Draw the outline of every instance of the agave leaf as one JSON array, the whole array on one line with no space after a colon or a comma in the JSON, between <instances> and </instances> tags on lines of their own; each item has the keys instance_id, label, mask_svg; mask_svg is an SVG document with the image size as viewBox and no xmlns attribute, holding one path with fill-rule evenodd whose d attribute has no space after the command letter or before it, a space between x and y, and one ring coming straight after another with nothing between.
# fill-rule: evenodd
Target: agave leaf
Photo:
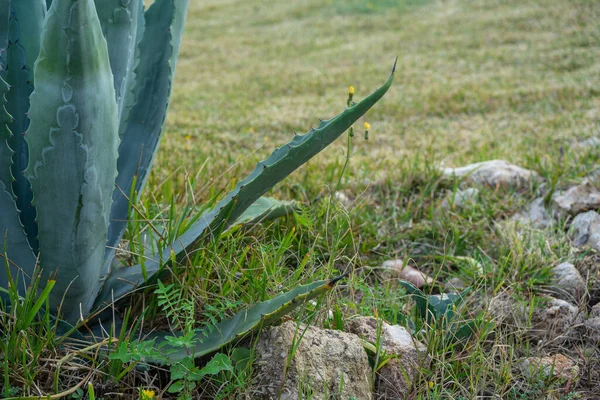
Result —
<instances>
[{"instance_id":1,"label":"agave leaf","mask_svg":"<svg viewBox=\"0 0 600 400\"><path fill-rule=\"evenodd\" d=\"M23 48L26 54L26 61L25 66L29 71L33 71L35 62L38 56L40 49L40 40L43 28L44 19L46 14L46 5L45 0L14 0L9 3L12 10L11 23L11 41L14 43L18 40L19 45ZM12 30L18 31L13 33Z\"/></svg>"},{"instance_id":2,"label":"agave leaf","mask_svg":"<svg viewBox=\"0 0 600 400\"><path fill-rule=\"evenodd\" d=\"M8 288L8 272L16 283L20 293L24 295L24 288L28 285L34 269L36 259L29 245L19 218L18 211L10 188L13 180L11 172L11 158L12 152L8 146L7 140L11 134L7 126L12 118L6 111L4 104L0 108L0 288ZM0 78L0 98L5 104L5 97L9 89L8 84ZM9 269L5 268L8 260Z\"/></svg>"},{"instance_id":3,"label":"agave leaf","mask_svg":"<svg viewBox=\"0 0 600 400\"><path fill-rule=\"evenodd\" d=\"M9 29L10 7L10 0L0 0L0 76L6 81L6 73L8 56L7 52L9 39Z\"/></svg>"},{"instance_id":4,"label":"agave leaf","mask_svg":"<svg viewBox=\"0 0 600 400\"><path fill-rule=\"evenodd\" d=\"M332 280L319 281L306 285L298 287L264 302L258 303L209 329L200 330L195 333L193 341L196 345L191 349L171 345L167 337L175 337L182 334L160 333L151 334L150 338L155 338L159 348L165 358L174 361L181 360L190 356L196 358L215 351L230 343L240 339L250 332L273 323L299 306L312 299L330 290L343 277L339 277ZM165 360L157 358L145 360L148 362L161 364Z\"/></svg>"},{"instance_id":5,"label":"agave leaf","mask_svg":"<svg viewBox=\"0 0 600 400\"><path fill-rule=\"evenodd\" d=\"M232 225L251 225L278 218L283 216L288 215L298 209L298 204L294 201L284 201L269 197L264 196L260 198L249 207L245 211Z\"/></svg>"},{"instance_id":6,"label":"agave leaf","mask_svg":"<svg viewBox=\"0 0 600 400\"><path fill-rule=\"evenodd\" d=\"M160 270L164 262L171 260L173 253L180 259L195 247L204 238L216 231L222 231L230 226L255 202L266 192L284 178L326 147L344 132L365 113L387 92L393 81L395 65L391 75L383 85L360 102L348 108L334 118L324 122L304 135L296 135L291 142L275 150L268 159L259 163L255 170L211 210L205 213L179 238L171 246L165 250L160 259L150 258L144 262L144 273L141 265L126 267L114 268L110 273L95 304L95 308L104 307L114 299L119 299L144 282L144 275L150 277Z\"/></svg>"},{"instance_id":7,"label":"agave leaf","mask_svg":"<svg viewBox=\"0 0 600 400\"><path fill-rule=\"evenodd\" d=\"M438 295L427 295L417 288L411 283L401 280L398 281L412 296L416 303L418 315L429 324L438 321L443 321L444 324L452 319L454 315L454 307L464 300L465 296L470 292L471 288L469 287L459 294L450 293L446 293Z\"/></svg>"},{"instance_id":8,"label":"agave leaf","mask_svg":"<svg viewBox=\"0 0 600 400\"><path fill-rule=\"evenodd\" d=\"M34 191L34 203L38 211L40 258L43 278L58 274L55 289L49 297L54 313L66 292L66 300L62 307L63 319L74 322L81 313L86 314L100 287L100 279L104 257L109 214L116 170L119 137L118 132L117 107L107 47L96 12L93 0L55 0L45 22L40 55L35 68L36 87L31 97L31 125L26 135L30 153L30 162L26 172Z\"/></svg>"},{"instance_id":9,"label":"agave leaf","mask_svg":"<svg viewBox=\"0 0 600 400\"><path fill-rule=\"evenodd\" d=\"M127 2L120 0L95 0L96 7L102 28L107 41L111 67L114 77L114 83L117 102L119 106L119 120L125 104L126 94L132 90L135 79L134 72L137 46L141 38L136 37L139 31L138 24L143 25L143 0L131 0Z\"/></svg>"},{"instance_id":10,"label":"agave leaf","mask_svg":"<svg viewBox=\"0 0 600 400\"><path fill-rule=\"evenodd\" d=\"M317 128L313 128L306 135L297 135L287 144L277 149L265 160L259 163L253 172L245 179L239 182L236 187L210 211L201 216L198 221L180 237L176 241L168 251L181 256L197 245L202 238L214 232L228 227L265 193L282 180L330 144L371 108L376 102L380 100L390 87L393 81L395 66L392 73L383 85L360 102L353 105L332 119L321 122Z\"/></svg>"},{"instance_id":11,"label":"agave leaf","mask_svg":"<svg viewBox=\"0 0 600 400\"><path fill-rule=\"evenodd\" d=\"M133 185L135 192L141 192L151 167L161 136L167 112L184 23L189 0L157 0L145 13L145 31L139 46L139 63L136 71L135 86L133 90L133 103L129 109L123 111L123 120L121 128L122 140L119 150L117 186L113 195L113 202L107 247L112 248L118 243L127 225L129 206L129 194ZM110 251L106 256L110 258Z\"/></svg>"},{"instance_id":12,"label":"agave leaf","mask_svg":"<svg viewBox=\"0 0 600 400\"><path fill-rule=\"evenodd\" d=\"M7 110L14 119L9 124L9 128L13 134L9 140L9 145L14 152L12 158L13 163L12 168L14 179L12 186L12 190L16 198L17 207L20 211L20 218L32 247L37 251L37 227L35 222L36 210L31 206L32 196L30 184L23 174L29 159L28 147L24 137L29 124L28 112L30 107L29 98L33 90L33 65L38 56L40 47L40 38L46 11L45 3L40 0L24 0L22 1L12 1L10 6L11 12L9 23L9 43L7 53L7 82L10 86L10 90L7 95Z\"/></svg>"}]
</instances>

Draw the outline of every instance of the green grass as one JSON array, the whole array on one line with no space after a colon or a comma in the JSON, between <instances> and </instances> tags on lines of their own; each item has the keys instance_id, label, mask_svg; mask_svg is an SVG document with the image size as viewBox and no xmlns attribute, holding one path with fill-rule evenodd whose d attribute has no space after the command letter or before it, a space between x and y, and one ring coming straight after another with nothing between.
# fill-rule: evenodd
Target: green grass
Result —
<instances>
[{"instance_id":1,"label":"green grass","mask_svg":"<svg viewBox=\"0 0 600 400\"><path fill-rule=\"evenodd\" d=\"M357 125L352 157L341 188L355 203L348 209L330 200L345 160L346 140L338 141L276 188L271 195L304 202L301 212L277 222L231 232L217 242L198 250L191 265L173 280L183 299L192 302L194 324L208 326L242 308L307 282L351 271L347 283L316 308L309 304L294 316L320 326L332 324L325 317L328 309L338 309L339 323L356 315L379 315L396 324L412 303L394 282L381 282L371 267L389 258L406 258L441 282L456 276L468 282L483 299L506 290L532 303L550 281L549 267L568 258L585 265L587 255L572 255L567 240L560 231L548 236L535 232L521 236L494 223L508 218L535 197L535 192L517 193L481 189L480 198L473 206L439 214L440 203L453 185L441 180L438 165L453 166L499 158L536 170L560 187L579 181L595 166L599 151L573 149L572 142L597 135L600 116L600 4L584 0L487 0L328 1L192 0L165 136L143 199L141 220L167 221L172 198L178 209L199 204L230 188L277 146L343 109L349 84L354 86L359 100L386 79L395 57L399 57L395 84L382 101ZM508 399L539 398L549 395L564 399L599 395L598 351L551 345L539 348L525 339L524 326L475 339L464 347L431 346L433 363L415 383L412 399L457 399L496 394ZM170 384L169 372L152 369L148 374L108 360L95 348L80 354L52 345L51 322L36 322L17 333L14 317L2 311L0 317L12 341L25 337L24 348L0 359L3 377L1 386L18 396L34 396L70 390L90 374L98 398L139 398L139 388L161 392ZM582 379L565 394L565 384L527 379L519 374L514 361L520 357L558 351L574 356L582 368ZM253 376L250 362L230 371L222 371L201 381L194 398L236 399L246 394ZM134 296L131 319L149 328L166 329L173 322L157 304L155 295ZM471 257L482 265L481 275L457 261L457 257ZM422 339L438 344L447 332L431 329ZM460 318L468 320L481 316L474 307L460 309ZM149 230L146 221L133 225L129 236L135 239L140 230ZM372 124L369 141L362 140L362 125L366 121ZM53 372L58 359L64 359L59 373ZM253 349L251 339L237 347ZM233 346L222 351L230 356L235 350Z\"/></svg>"}]
</instances>

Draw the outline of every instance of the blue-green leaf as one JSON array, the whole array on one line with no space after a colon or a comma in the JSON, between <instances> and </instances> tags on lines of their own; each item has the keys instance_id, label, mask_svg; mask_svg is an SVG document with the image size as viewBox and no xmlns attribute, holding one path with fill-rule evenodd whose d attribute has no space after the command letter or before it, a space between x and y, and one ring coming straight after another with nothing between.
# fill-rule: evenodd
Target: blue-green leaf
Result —
<instances>
[{"instance_id":1,"label":"blue-green leaf","mask_svg":"<svg viewBox=\"0 0 600 400\"><path fill-rule=\"evenodd\" d=\"M39 230L40 262L44 277L58 275L56 285L50 297L51 305L55 312L64 294L67 300L62 304L63 319L71 322L76 321L80 313L86 314L99 289L104 257L109 214L114 183L118 150L118 113L107 47L96 12L93 0L54 0L45 24L40 55L35 68L35 90L31 97L31 124L26 137L30 152L30 162L26 172L34 191L34 204L38 211L37 221Z\"/></svg>"},{"instance_id":2,"label":"blue-green leaf","mask_svg":"<svg viewBox=\"0 0 600 400\"><path fill-rule=\"evenodd\" d=\"M0 75L5 81L6 77L6 71L7 67L8 55L9 29L10 7L10 0L0 0Z\"/></svg>"},{"instance_id":3,"label":"blue-green leaf","mask_svg":"<svg viewBox=\"0 0 600 400\"><path fill-rule=\"evenodd\" d=\"M20 293L24 295L24 288L28 285L34 269L36 259L28 243L23 227L20 222L17 208L10 188L13 180L11 172L11 160L12 152L8 145L7 141L11 134L7 126L11 119L4 106L6 95L9 89L7 83L0 78L0 99L2 103L0 110L0 255L0 288L8 288L8 271L16 284ZM7 272L7 260L9 268ZM0 294L1 297L6 298Z\"/></svg>"},{"instance_id":4,"label":"blue-green leaf","mask_svg":"<svg viewBox=\"0 0 600 400\"><path fill-rule=\"evenodd\" d=\"M149 173L161 136L167 112L184 23L189 0L158 0L145 12L145 32L139 47L139 63L136 71L136 79L131 107L123 111L123 121L121 125L122 140L119 150L117 186L113 195L113 206L107 246L112 247L118 243L127 225L129 202L128 197L133 184L135 192L141 191Z\"/></svg>"},{"instance_id":5,"label":"blue-green leaf","mask_svg":"<svg viewBox=\"0 0 600 400\"><path fill-rule=\"evenodd\" d=\"M196 332L192 341L196 345L191 349L187 349L180 346L173 346L167 338L178 334L164 333L151 334L151 338L156 339L159 351L163 353L163 357L149 358L145 360L148 362L162 364L166 360L181 360L190 356L196 358L213 352L228 344L240 339L254 330L271 324L306 302L332 289L342 277L331 280L318 281L307 285L297 287L290 291L279 295L267 301L255 304L249 308L238 313L230 319L221 322L209 329L200 330Z\"/></svg>"},{"instance_id":6,"label":"blue-green leaf","mask_svg":"<svg viewBox=\"0 0 600 400\"><path fill-rule=\"evenodd\" d=\"M12 0L10 6L12 10L12 14L11 18L17 26L13 28L17 30L16 35L11 38L14 44L18 40L19 45L23 48L26 54L26 61L25 66L29 71L33 71L34 65L40 51L41 37L46 11L46 5L45 0Z\"/></svg>"},{"instance_id":7,"label":"blue-green leaf","mask_svg":"<svg viewBox=\"0 0 600 400\"><path fill-rule=\"evenodd\" d=\"M33 65L39 54L41 33L46 10L46 6L43 0L25 0L21 1L12 1L10 6L11 10L9 36L7 73L6 78L10 88L7 98L7 110L13 118L9 128L13 134L9 140L9 145L14 152L12 159L13 163L12 168L14 179L12 188L20 214L20 218L32 247L37 251L37 227L35 222L36 210L31 206L32 194L30 184L23 174L29 159L28 147L24 137L29 124L28 112L30 107L29 98L33 90Z\"/></svg>"},{"instance_id":8,"label":"blue-green leaf","mask_svg":"<svg viewBox=\"0 0 600 400\"><path fill-rule=\"evenodd\" d=\"M245 210L243 214L236 219L232 225L251 225L271 220L288 215L298 209L298 204L294 201L289 201L279 200L274 198L263 196L256 201L249 207Z\"/></svg>"},{"instance_id":9,"label":"blue-green leaf","mask_svg":"<svg viewBox=\"0 0 600 400\"><path fill-rule=\"evenodd\" d=\"M117 102L119 106L119 116L121 116L125 104L126 94L132 91L135 80L134 69L136 65L136 57L137 47L141 37L138 38L139 26L144 26L143 15L143 0L95 0L96 7L102 28L107 41L111 67L114 77L114 83Z\"/></svg>"},{"instance_id":10,"label":"blue-green leaf","mask_svg":"<svg viewBox=\"0 0 600 400\"><path fill-rule=\"evenodd\" d=\"M266 192L330 144L350 127L354 122L368 111L376 102L380 100L391 86L393 79L393 72L386 82L374 92L358 103L353 105L332 119L320 123L318 127L313 129L304 135L296 135L291 142L277 149L265 160L259 163L253 172L246 178L238 183L236 187L210 211L205 214L173 244L171 251L180 256L198 244L202 238L229 226Z\"/></svg>"}]
</instances>

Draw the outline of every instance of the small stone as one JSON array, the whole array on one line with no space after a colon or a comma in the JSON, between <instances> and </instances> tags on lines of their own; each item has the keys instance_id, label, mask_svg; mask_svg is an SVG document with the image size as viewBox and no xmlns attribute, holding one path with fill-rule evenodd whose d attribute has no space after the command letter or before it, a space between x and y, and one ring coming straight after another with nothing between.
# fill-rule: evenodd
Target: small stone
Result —
<instances>
[{"instance_id":1,"label":"small stone","mask_svg":"<svg viewBox=\"0 0 600 400\"><path fill-rule=\"evenodd\" d=\"M573 329L583 322L583 316L577 307L563 300L550 297L542 298L542 303L538 305L534 305L533 311L531 313L531 327L528 333L530 336L539 340L550 341L557 343L571 339L571 335L575 336ZM527 318L530 313L530 308L526 306L523 318Z\"/></svg>"},{"instance_id":2,"label":"small stone","mask_svg":"<svg viewBox=\"0 0 600 400\"><path fill-rule=\"evenodd\" d=\"M575 147L582 148L591 148L600 146L600 138L596 137L591 137L589 138L581 141L575 144Z\"/></svg>"},{"instance_id":3,"label":"small stone","mask_svg":"<svg viewBox=\"0 0 600 400\"><path fill-rule=\"evenodd\" d=\"M558 298L572 302L577 304L585 292L586 283L580 273L574 265L568 262L564 262L556 266L552 269L554 287L552 291Z\"/></svg>"},{"instance_id":4,"label":"small stone","mask_svg":"<svg viewBox=\"0 0 600 400\"><path fill-rule=\"evenodd\" d=\"M590 313L590 317L593 318L597 317L600 318L600 303L596 303L592 308Z\"/></svg>"},{"instance_id":5,"label":"small stone","mask_svg":"<svg viewBox=\"0 0 600 400\"><path fill-rule=\"evenodd\" d=\"M441 208L445 209L454 208L462 208L470 204L475 203L479 195L479 190L476 188L468 188L464 190L458 190L455 192L449 192L445 199L441 202Z\"/></svg>"},{"instance_id":6,"label":"small stone","mask_svg":"<svg viewBox=\"0 0 600 400\"><path fill-rule=\"evenodd\" d=\"M589 211L578 215L574 218L569 229L568 235L574 245L581 248L591 248L600 251L600 214L594 211Z\"/></svg>"},{"instance_id":7,"label":"small stone","mask_svg":"<svg viewBox=\"0 0 600 400\"><path fill-rule=\"evenodd\" d=\"M382 350L386 355L393 357L378 372L375 385L375 399L396 399L405 398L410 392L411 385L416 381L420 368L427 368L431 362L427 352L427 347L415 339L411 335L405 328L396 325L392 326L384 322L371 317L360 317L350 321L346 329L371 343L377 343L377 324L382 324L380 341Z\"/></svg>"},{"instance_id":8,"label":"small stone","mask_svg":"<svg viewBox=\"0 0 600 400\"><path fill-rule=\"evenodd\" d=\"M515 221L519 224L529 226L535 229L545 229L553 225L553 220L544 205L544 198L536 198L523 212L515 214L511 217L511 221Z\"/></svg>"},{"instance_id":9,"label":"small stone","mask_svg":"<svg viewBox=\"0 0 600 400\"><path fill-rule=\"evenodd\" d=\"M600 345L600 317L591 317L586 320L579 326L577 330L579 333L582 340L594 346Z\"/></svg>"},{"instance_id":10,"label":"small stone","mask_svg":"<svg viewBox=\"0 0 600 400\"><path fill-rule=\"evenodd\" d=\"M459 293L463 291L467 288L467 284L462 280L460 278L454 277L450 279L444 284L444 288L446 292L453 293Z\"/></svg>"},{"instance_id":11,"label":"small stone","mask_svg":"<svg viewBox=\"0 0 600 400\"><path fill-rule=\"evenodd\" d=\"M595 188L590 182L586 180L580 185L572 187L563 193L557 192L552 197L553 208L556 210L559 215L576 215L588 211L600 208L600 191Z\"/></svg>"},{"instance_id":12,"label":"small stone","mask_svg":"<svg viewBox=\"0 0 600 400\"><path fill-rule=\"evenodd\" d=\"M550 297L541 298L539 304L535 304L530 313L530 308L526 303L517 301L509 293L505 292L493 298L488 307L488 312L493 316L496 323L507 326L516 326L522 328L530 325L526 335L536 340L559 342L573 338L570 336L577 336L575 330L583 321L583 317L578 308L563 300Z\"/></svg>"},{"instance_id":13,"label":"small stone","mask_svg":"<svg viewBox=\"0 0 600 400\"><path fill-rule=\"evenodd\" d=\"M353 203L352 201L344 192L340 191L336 191L334 194L335 199L340 203L346 208L350 208L351 207Z\"/></svg>"},{"instance_id":14,"label":"small stone","mask_svg":"<svg viewBox=\"0 0 600 400\"><path fill-rule=\"evenodd\" d=\"M524 306L518 302L507 292L502 292L490 300L487 310L498 324L512 325L522 320L524 313Z\"/></svg>"},{"instance_id":15,"label":"small stone","mask_svg":"<svg viewBox=\"0 0 600 400\"><path fill-rule=\"evenodd\" d=\"M501 188L506 189L510 188L525 189L529 188L532 182L542 180L537 172L520 167L503 160L493 160L472 164L457 168L442 168L443 175L447 178L464 178L463 184L468 183L487 186L494 188Z\"/></svg>"},{"instance_id":16,"label":"small stone","mask_svg":"<svg viewBox=\"0 0 600 400\"><path fill-rule=\"evenodd\" d=\"M520 368L522 373L529 378L546 378L553 377L560 380L573 382L573 383L579 379L579 367L571 360L567 357L561 354L557 354L553 356L543 357L531 357L527 358L520 363Z\"/></svg>"},{"instance_id":17,"label":"small stone","mask_svg":"<svg viewBox=\"0 0 600 400\"><path fill-rule=\"evenodd\" d=\"M310 398L316 400L327 400L332 396L347 399L352 398L368 400L372 399L370 383L371 370L366 353L359 338L355 335L335 330L320 329L313 326L298 325L290 320L279 326L269 328L269 332L264 332L260 337L255 348L256 353L262 361L255 364L257 379L250 390L252 399L262 400L306 398L306 390L310 388ZM268 358L263 357L268 354L277 356ZM290 353L292 346L296 346L293 353ZM281 337L282 341L274 340Z\"/></svg>"},{"instance_id":18,"label":"small stone","mask_svg":"<svg viewBox=\"0 0 600 400\"><path fill-rule=\"evenodd\" d=\"M429 285L434 283L434 279L426 274L407 264L401 259L397 259L393 260L388 260L383 262L379 268L383 276L383 280L396 279L401 279L409 282L418 288L419 288L427 284Z\"/></svg>"}]
</instances>

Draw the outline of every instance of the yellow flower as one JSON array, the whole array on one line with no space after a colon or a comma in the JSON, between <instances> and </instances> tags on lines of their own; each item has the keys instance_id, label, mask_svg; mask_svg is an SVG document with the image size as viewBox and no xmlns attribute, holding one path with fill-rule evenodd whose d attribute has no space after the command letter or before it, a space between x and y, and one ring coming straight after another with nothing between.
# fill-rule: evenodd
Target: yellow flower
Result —
<instances>
[{"instance_id":1,"label":"yellow flower","mask_svg":"<svg viewBox=\"0 0 600 400\"><path fill-rule=\"evenodd\" d=\"M185 136L185 139L189 141L190 139L191 141L191 134L190 136L189 134Z\"/></svg>"},{"instance_id":2,"label":"yellow flower","mask_svg":"<svg viewBox=\"0 0 600 400\"><path fill-rule=\"evenodd\" d=\"M365 130L370 130L371 126L368 122L365 122L364 125Z\"/></svg>"},{"instance_id":3,"label":"yellow flower","mask_svg":"<svg viewBox=\"0 0 600 400\"><path fill-rule=\"evenodd\" d=\"M434 383L433 381L429 381L428 384L429 389L433 389L435 384Z\"/></svg>"},{"instance_id":4,"label":"yellow flower","mask_svg":"<svg viewBox=\"0 0 600 400\"><path fill-rule=\"evenodd\" d=\"M141 400L150 400L154 399L156 394L155 391L151 390L142 390L141 393Z\"/></svg>"},{"instance_id":5,"label":"yellow flower","mask_svg":"<svg viewBox=\"0 0 600 400\"><path fill-rule=\"evenodd\" d=\"M354 87L352 86L350 86L348 92L349 95L353 95L355 91Z\"/></svg>"}]
</instances>

